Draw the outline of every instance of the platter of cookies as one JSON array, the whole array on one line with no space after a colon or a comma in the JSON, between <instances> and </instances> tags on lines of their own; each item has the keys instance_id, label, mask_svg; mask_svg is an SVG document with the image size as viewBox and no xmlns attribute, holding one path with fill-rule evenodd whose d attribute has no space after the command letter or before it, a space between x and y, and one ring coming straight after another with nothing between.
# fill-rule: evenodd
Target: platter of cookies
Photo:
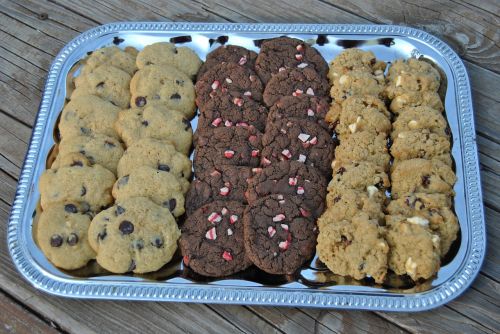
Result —
<instances>
[{"instance_id":1,"label":"platter of cookies","mask_svg":"<svg viewBox=\"0 0 500 334\"><path fill-rule=\"evenodd\" d=\"M9 249L20 272L37 287L52 294L81 298L127 299L325 307L412 311L435 307L450 300L468 286L479 269L484 253L484 222L478 176L468 80L462 62L443 42L415 29L386 26L123 23L102 26L83 34L63 49L51 69L25 166L9 225Z\"/></svg>"}]
</instances>

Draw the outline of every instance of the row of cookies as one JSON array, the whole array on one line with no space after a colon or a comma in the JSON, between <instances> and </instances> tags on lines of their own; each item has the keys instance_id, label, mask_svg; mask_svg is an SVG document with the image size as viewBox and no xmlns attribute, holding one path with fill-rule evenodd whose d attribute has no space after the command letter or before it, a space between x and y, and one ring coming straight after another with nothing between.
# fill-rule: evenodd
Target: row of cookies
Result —
<instances>
[{"instance_id":1,"label":"row of cookies","mask_svg":"<svg viewBox=\"0 0 500 334\"><path fill-rule=\"evenodd\" d=\"M263 96L264 103L270 108L262 141L263 148L259 163L261 167L249 182L247 197L249 203L244 215L244 238L246 252L253 263L263 271L273 274L293 274L308 260L314 255L317 233L315 220L323 211L327 183L326 176L331 173L330 161L333 156L334 144L327 124L324 119L329 106L327 72L328 68L326 62L317 50L303 41L295 38L281 37L262 42L260 51L256 61L256 70L265 85Z\"/></svg>"},{"instance_id":2,"label":"row of cookies","mask_svg":"<svg viewBox=\"0 0 500 334\"><path fill-rule=\"evenodd\" d=\"M340 143L335 152L335 159L332 163L333 177L328 186L327 209L318 220L319 232L317 250L319 258L334 273L360 279L370 276L377 282L383 282L387 271L387 259L389 248L383 236L385 192L390 186L388 173L389 169L390 157L387 146L387 140L391 133L391 115L382 99L385 86L384 70L385 63L377 61L373 53L355 49L346 49L330 62L329 76L332 86L331 90L332 104L326 118L333 128Z\"/></svg>"},{"instance_id":3,"label":"row of cookies","mask_svg":"<svg viewBox=\"0 0 500 334\"><path fill-rule=\"evenodd\" d=\"M400 59L393 63L388 72L386 92L391 101L390 108L396 115L391 136L393 142L390 151L394 159L391 170L392 190L392 199L387 208L386 222L388 227L386 237L393 255L389 259L389 268L399 275L407 274L414 280L429 278L436 274L440 267L441 258L445 256L456 238L459 227L457 219L452 209L453 186L456 180L452 167L452 160L450 152L450 131L443 113L444 108L437 92L441 84L439 72L430 64L423 60L411 59L406 60Z\"/></svg>"},{"instance_id":4,"label":"row of cookies","mask_svg":"<svg viewBox=\"0 0 500 334\"><path fill-rule=\"evenodd\" d=\"M186 155L190 151L192 132L183 114L192 115L194 108L194 98L193 85L189 76L173 68L167 86L178 91L182 98L169 103L159 99L144 109L136 103L144 99L134 96L139 93L162 95L161 86L143 88L143 83L136 84L143 75L145 64L163 61L159 67L166 68L174 64L176 47L168 43L159 43L146 48L138 54L127 47L126 52L116 47L108 47L94 51L86 60L80 74L75 80L75 90L62 113L59 128L62 139L59 145L59 154L53 165L53 172L47 171L40 181L42 194L42 222L45 214L43 189L50 188L49 184L61 181L66 177L76 184L93 181L94 188L83 185L87 192L79 197L68 195L75 190L70 187L61 192L57 189L47 190L58 195L58 199L50 198L54 202L65 203L66 215L86 213L90 218L97 214L90 226L88 239L91 247L97 254L98 263L112 272L145 272L158 269L157 265L147 264L136 251L147 253L152 245L157 253L165 253L159 258L163 264L169 260L176 248L176 240L180 234L170 211L179 216L184 211L182 190L187 190L191 167L190 162ZM53 252L64 253L71 265L65 265L47 255L54 264L65 269L74 269L85 265L95 254L76 263L71 255L79 251L74 247L62 250L61 245L47 251L41 246L45 253ZM67 142L86 143L88 138L97 138L108 136L103 146L107 151L87 145L66 159ZM137 214L145 210L157 216L161 214L168 223L164 231L144 226L141 216L147 221L152 219L150 214ZM182 198L178 207L171 201L158 203L166 189L156 186L169 183L168 193ZM88 169L95 170L109 169L115 174L103 181L103 177L99 178ZM59 160L67 163L73 170L59 169ZM112 204L111 189L119 204L100 212ZM154 234L155 241L142 240L141 236ZM187 89L173 86L182 81L186 83ZM167 238L160 235L168 229L171 236ZM190 50L191 59L197 59L196 55ZM181 112L172 110L174 106L181 108ZM125 213L124 207L134 208ZM106 197L106 203L97 196ZM178 100L183 100L183 104L177 104ZM134 109L126 109L135 104ZM163 165L159 161L169 161ZM83 88L87 94L80 93ZM115 175L119 177L115 183ZM118 254L122 257L117 261ZM166 172L161 174L157 170ZM156 204L149 199L156 200Z\"/></svg>"}]
</instances>

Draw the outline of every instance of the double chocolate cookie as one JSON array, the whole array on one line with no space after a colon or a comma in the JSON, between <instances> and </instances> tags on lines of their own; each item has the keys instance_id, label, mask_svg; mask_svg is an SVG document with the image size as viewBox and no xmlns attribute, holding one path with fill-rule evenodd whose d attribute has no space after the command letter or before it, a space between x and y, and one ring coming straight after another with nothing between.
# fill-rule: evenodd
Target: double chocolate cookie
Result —
<instances>
[{"instance_id":1,"label":"double chocolate cookie","mask_svg":"<svg viewBox=\"0 0 500 334\"><path fill-rule=\"evenodd\" d=\"M257 57L257 53L240 46L234 45L223 45L214 50L208 54L205 62L198 71L197 78L198 81L203 75L205 73L217 65L223 63L234 63L239 65L253 70L255 67L255 62Z\"/></svg>"}]
</instances>

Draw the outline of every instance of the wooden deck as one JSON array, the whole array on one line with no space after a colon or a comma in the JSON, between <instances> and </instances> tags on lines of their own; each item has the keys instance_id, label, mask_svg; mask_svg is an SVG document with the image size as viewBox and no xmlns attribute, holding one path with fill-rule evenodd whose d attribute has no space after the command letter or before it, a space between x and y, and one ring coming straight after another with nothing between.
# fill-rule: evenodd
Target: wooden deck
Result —
<instances>
[{"instance_id":1,"label":"wooden deck","mask_svg":"<svg viewBox=\"0 0 500 334\"><path fill-rule=\"evenodd\" d=\"M17 333L95 333L158 332L179 333L194 332L307 333L311 332L360 333L415 332L500 333L500 93L500 26L500 6L498 0L401 0L379 1L373 0L299 1L239 0L229 1L121 0L52 0L48 1L0 0L0 140L0 332ZM20 170L24 158L48 69L56 53L70 40L83 31L108 21L162 21L345 23L394 23L422 28L444 39L463 57L472 82L488 237L487 257L480 274L470 289L462 296L445 306L429 312L410 314L375 312L361 312L291 308L204 305L164 303L85 301L56 298L37 291L21 278L10 260L5 241L6 225Z\"/></svg>"}]
</instances>

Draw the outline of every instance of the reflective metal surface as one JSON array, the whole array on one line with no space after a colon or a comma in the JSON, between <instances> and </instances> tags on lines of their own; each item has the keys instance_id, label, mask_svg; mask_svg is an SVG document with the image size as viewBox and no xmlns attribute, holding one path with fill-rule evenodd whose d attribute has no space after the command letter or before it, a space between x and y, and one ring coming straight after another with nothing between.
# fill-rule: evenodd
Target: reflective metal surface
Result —
<instances>
[{"instance_id":1,"label":"reflective metal surface","mask_svg":"<svg viewBox=\"0 0 500 334\"><path fill-rule=\"evenodd\" d=\"M479 271L485 252L485 227L469 80L463 64L456 54L440 40L420 30L396 26L353 25L228 24L177 23L116 23L98 27L82 34L69 43L57 56L50 70L26 159L22 171L8 227L8 244L13 261L23 276L36 287L51 294L79 298L197 302L210 303L302 306L401 311L419 311L438 306L455 298L467 288ZM313 44L328 62L344 48L354 46L374 52L378 59L389 62L397 58L423 57L435 63L447 80L442 93L445 98L446 115L453 135L453 154L458 181L455 186L456 195L454 207L460 223L461 235L435 278L415 285L411 280L391 276L383 286L373 284L370 280L357 281L334 275L325 269L314 259L295 276L272 276L252 268L234 277L222 279L208 279L199 277L183 267L179 258L153 274L122 276L108 274L94 263L80 270L69 272L62 272L47 261L34 242L32 232L39 195L38 181L54 144L54 127L67 95L67 78L74 64L99 47L119 43L120 47L132 46L141 49L146 45L160 41L170 41L191 47L203 60L206 54L223 43L240 45L257 51L261 40L287 34ZM196 118L192 126L196 129Z\"/></svg>"}]
</instances>

